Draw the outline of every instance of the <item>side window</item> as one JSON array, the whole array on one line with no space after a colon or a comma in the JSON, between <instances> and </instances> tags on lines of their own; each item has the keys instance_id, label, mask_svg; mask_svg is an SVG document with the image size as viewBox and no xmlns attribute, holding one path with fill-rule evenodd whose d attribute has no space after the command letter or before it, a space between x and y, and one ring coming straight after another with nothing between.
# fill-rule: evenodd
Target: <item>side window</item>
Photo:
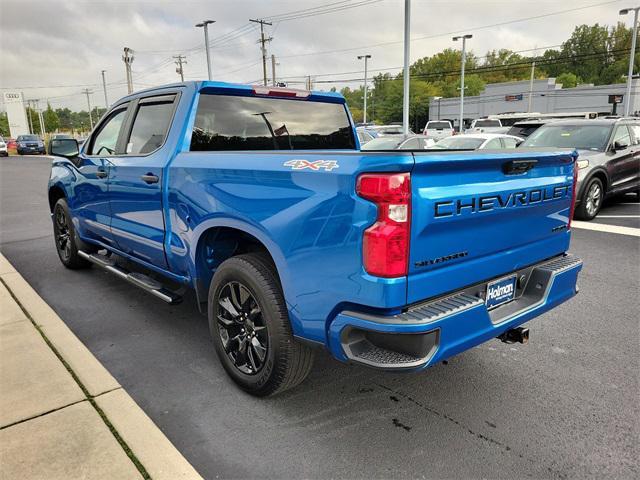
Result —
<instances>
[{"instance_id":1,"label":"side window","mask_svg":"<svg viewBox=\"0 0 640 480\"><path fill-rule=\"evenodd\" d=\"M629 124L628 126L631 131L633 135L633 144L636 145L640 144L640 124Z\"/></svg>"},{"instance_id":2,"label":"side window","mask_svg":"<svg viewBox=\"0 0 640 480\"><path fill-rule=\"evenodd\" d=\"M129 139L127 143L126 153L135 155L138 154L147 154L152 152L162 146L170 124L173 112L173 98L162 97L162 100L146 99L142 100L138 107Z\"/></svg>"},{"instance_id":3,"label":"side window","mask_svg":"<svg viewBox=\"0 0 640 480\"><path fill-rule=\"evenodd\" d=\"M630 136L629 131L626 125L621 125L617 127L613 137L612 144L619 142L619 143L627 146L631 145L631 140Z\"/></svg>"},{"instance_id":4,"label":"side window","mask_svg":"<svg viewBox=\"0 0 640 480\"><path fill-rule=\"evenodd\" d=\"M119 134L126 116L126 107L115 111L114 111L102 125L94 136L89 150L88 155L112 155L121 153L116 151L117 142Z\"/></svg>"},{"instance_id":5,"label":"side window","mask_svg":"<svg viewBox=\"0 0 640 480\"><path fill-rule=\"evenodd\" d=\"M403 150L413 150L421 148L419 142L420 141L416 138L413 138L408 140L401 146L402 151Z\"/></svg>"},{"instance_id":6,"label":"side window","mask_svg":"<svg viewBox=\"0 0 640 480\"><path fill-rule=\"evenodd\" d=\"M500 138L495 138L486 143L488 144L486 144L483 148L488 149L503 149L502 144Z\"/></svg>"},{"instance_id":7,"label":"side window","mask_svg":"<svg viewBox=\"0 0 640 480\"><path fill-rule=\"evenodd\" d=\"M504 148L511 149L512 149L516 148L517 144L517 141L513 138L505 137L504 139L503 137Z\"/></svg>"}]
</instances>

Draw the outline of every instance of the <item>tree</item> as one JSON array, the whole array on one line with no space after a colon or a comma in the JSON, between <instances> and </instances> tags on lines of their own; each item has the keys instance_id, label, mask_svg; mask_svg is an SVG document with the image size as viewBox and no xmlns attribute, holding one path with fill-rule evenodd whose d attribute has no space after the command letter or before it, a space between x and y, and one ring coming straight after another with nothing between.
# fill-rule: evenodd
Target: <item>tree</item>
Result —
<instances>
[{"instance_id":1,"label":"tree","mask_svg":"<svg viewBox=\"0 0 640 480\"><path fill-rule=\"evenodd\" d=\"M45 128L47 132L53 132L58 130L60 123L57 115L55 111L51 107L50 103L47 103L47 109L43 113Z\"/></svg>"},{"instance_id":2,"label":"tree","mask_svg":"<svg viewBox=\"0 0 640 480\"><path fill-rule=\"evenodd\" d=\"M610 65L612 59L609 53L609 31L606 26L602 26L597 23L594 25L581 25L575 28L570 38L562 45L562 56L571 58L565 61L565 67L562 72L572 72L582 79L587 83L599 83L601 75L604 69Z\"/></svg>"},{"instance_id":3,"label":"tree","mask_svg":"<svg viewBox=\"0 0 640 480\"><path fill-rule=\"evenodd\" d=\"M572 88L577 86L581 82L579 78L574 74L569 72L565 72L556 77L556 83L562 84L562 88Z\"/></svg>"},{"instance_id":4,"label":"tree","mask_svg":"<svg viewBox=\"0 0 640 480\"><path fill-rule=\"evenodd\" d=\"M7 138L10 137L10 132L7 113L5 112L0 112L0 134L3 138Z\"/></svg>"},{"instance_id":5,"label":"tree","mask_svg":"<svg viewBox=\"0 0 640 480\"><path fill-rule=\"evenodd\" d=\"M526 63L530 60L508 49L490 50L485 57L485 60L481 68L487 68L486 72L480 71L479 74L483 81L487 83L495 83L521 80L529 78L530 73L530 69L529 65L509 66L518 63Z\"/></svg>"}]
</instances>

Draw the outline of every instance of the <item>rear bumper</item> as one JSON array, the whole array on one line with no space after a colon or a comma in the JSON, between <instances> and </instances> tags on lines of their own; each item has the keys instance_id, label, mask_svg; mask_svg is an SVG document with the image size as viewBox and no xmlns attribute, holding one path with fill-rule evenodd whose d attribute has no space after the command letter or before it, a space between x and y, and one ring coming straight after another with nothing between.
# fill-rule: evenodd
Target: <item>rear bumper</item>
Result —
<instances>
[{"instance_id":1,"label":"rear bumper","mask_svg":"<svg viewBox=\"0 0 640 480\"><path fill-rule=\"evenodd\" d=\"M344 311L336 316L329 328L329 346L332 353L337 359L389 370L417 371L480 344L524 323L573 297L577 292L577 276L582 267L582 260L568 254L511 273L517 275L518 283L515 300L488 311L482 296L487 284L491 279L439 298L410 307L406 312L391 316L375 315L351 311Z\"/></svg>"}]
</instances>

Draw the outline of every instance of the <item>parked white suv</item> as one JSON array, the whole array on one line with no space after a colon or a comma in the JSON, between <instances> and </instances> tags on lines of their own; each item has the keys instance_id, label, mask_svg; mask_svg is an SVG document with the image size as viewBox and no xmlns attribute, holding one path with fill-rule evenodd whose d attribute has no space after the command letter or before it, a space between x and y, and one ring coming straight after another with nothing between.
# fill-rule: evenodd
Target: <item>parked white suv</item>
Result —
<instances>
[{"instance_id":1,"label":"parked white suv","mask_svg":"<svg viewBox=\"0 0 640 480\"><path fill-rule=\"evenodd\" d=\"M0 156L8 156L8 151L6 143L2 137L0 135Z\"/></svg>"},{"instance_id":2,"label":"parked white suv","mask_svg":"<svg viewBox=\"0 0 640 480\"><path fill-rule=\"evenodd\" d=\"M481 118L473 121L469 129L464 132L468 134L485 133L491 133L500 134L505 133L510 127L504 127L499 119Z\"/></svg>"},{"instance_id":3,"label":"parked white suv","mask_svg":"<svg viewBox=\"0 0 640 480\"><path fill-rule=\"evenodd\" d=\"M449 121L435 120L437 121L428 121L424 129L423 134L437 141L450 136L454 135L454 129Z\"/></svg>"}]
</instances>

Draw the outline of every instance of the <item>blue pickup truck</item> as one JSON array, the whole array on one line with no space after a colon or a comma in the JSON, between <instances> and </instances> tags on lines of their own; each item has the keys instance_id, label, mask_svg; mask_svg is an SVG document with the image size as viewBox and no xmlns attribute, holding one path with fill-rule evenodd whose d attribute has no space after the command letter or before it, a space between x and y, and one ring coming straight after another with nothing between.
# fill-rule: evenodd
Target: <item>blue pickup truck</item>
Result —
<instances>
[{"instance_id":1,"label":"blue pickup truck","mask_svg":"<svg viewBox=\"0 0 640 480\"><path fill-rule=\"evenodd\" d=\"M214 347L226 371L239 386L258 397L273 394L299 384L309 373L316 347L327 349L336 359L381 369L416 372L488 340L498 338L507 342L526 342L529 330L520 325L576 295L581 260L567 253L575 195L575 153L567 150L485 151L360 151L354 125L343 97L338 94L209 82L185 82L135 93L118 101L104 116L80 150L73 139L52 140L53 161L48 190L56 246L61 262L71 270L96 265L169 303L178 303L188 289L193 289L201 311L207 314Z\"/></svg>"}]
</instances>

